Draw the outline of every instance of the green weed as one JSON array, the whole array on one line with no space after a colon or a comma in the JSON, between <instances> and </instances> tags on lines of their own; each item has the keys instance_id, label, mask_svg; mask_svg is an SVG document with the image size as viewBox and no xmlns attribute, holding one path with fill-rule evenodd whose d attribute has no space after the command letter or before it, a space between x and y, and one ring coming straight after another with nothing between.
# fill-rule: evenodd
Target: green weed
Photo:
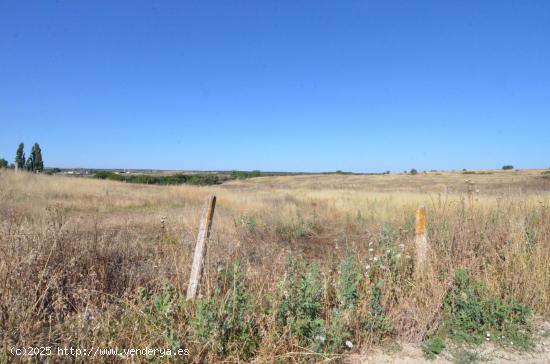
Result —
<instances>
[{"instance_id":1,"label":"green weed","mask_svg":"<svg viewBox=\"0 0 550 364\"><path fill-rule=\"evenodd\" d=\"M238 261L222 271L218 279L218 284L212 297L198 300L196 317L193 321L194 333L201 343L208 346L221 357L225 357L231 355L241 359L246 359L252 356L259 343L258 331L249 297L245 290L243 275Z\"/></svg>"},{"instance_id":2,"label":"green weed","mask_svg":"<svg viewBox=\"0 0 550 364\"><path fill-rule=\"evenodd\" d=\"M424 354L427 359L432 360L443 351L445 347L445 343L444 342L440 337L434 336L424 341L421 348Z\"/></svg>"},{"instance_id":3,"label":"green weed","mask_svg":"<svg viewBox=\"0 0 550 364\"><path fill-rule=\"evenodd\" d=\"M531 322L532 313L531 309L514 301L505 301L498 297L490 297L485 286L480 282L473 280L464 269L456 272L454 289L448 296L445 303L445 328L452 339L470 344L478 345L486 341L492 341L504 346L512 346L525 350L533 347Z\"/></svg>"}]
</instances>

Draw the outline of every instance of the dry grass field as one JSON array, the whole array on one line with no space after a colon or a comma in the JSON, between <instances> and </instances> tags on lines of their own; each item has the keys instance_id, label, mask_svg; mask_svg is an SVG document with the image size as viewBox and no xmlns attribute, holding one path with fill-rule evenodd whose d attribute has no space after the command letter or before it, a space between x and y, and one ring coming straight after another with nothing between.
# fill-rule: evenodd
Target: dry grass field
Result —
<instances>
[{"instance_id":1,"label":"dry grass field","mask_svg":"<svg viewBox=\"0 0 550 364\"><path fill-rule=\"evenodd\" d=\"M0 174L0 343L0 361L11 362L9 347L41 346L95 348L187 348L191 354L182 358L132 357L130 362L311 362L344 360L343 354L353 354L399 341L424 345L427 353L437 352L437 338L470 344L487 341L511 349L532 349L536 323L550 318L550 178L538 171L496 171L491 174L433 173L413 175L320 175L265 177L230 182L217 186L150 186L100 180L37 175L2 170ZM193 303L184 300L202 204L211 192L218 198L201 287L201 297ZM419 205L426 206L428 219L429 264L425 276L415 277L414 212ZM115 357L83 357L58 361L113 362ZM468 196L466 178L475 183L474 192ZM19 361L40 362L40 357L18 357Z\"/></svg>"}]
</instances>

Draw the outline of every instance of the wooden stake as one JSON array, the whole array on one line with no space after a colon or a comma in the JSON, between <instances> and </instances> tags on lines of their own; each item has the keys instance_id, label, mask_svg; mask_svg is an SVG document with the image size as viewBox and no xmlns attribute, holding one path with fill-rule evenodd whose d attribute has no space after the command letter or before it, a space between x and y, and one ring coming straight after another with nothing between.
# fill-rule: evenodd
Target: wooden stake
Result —
<instances>
[{"instance_id":1,"label":"wooden stake","mask_svg":"<svg viewBox=\"0 0 550 364\"><path fill-rule=\"evenodd\" d=\"M212 195L208 197L208 199L202 213L196 245L194 253L189 285L187 291L187 300L191 300L195 298L197 293L203 269L203 262L206 251L206 243L210 235L210 231L212 223L216 200L216 196Z\"/></svg>"},{"instance_id":2,"label":"wooden stake","mask_svg":"<svg viewBox=\"0 0 550 364\"><path fill-rule=\"evenodd\" d=\"M416 253L417 257L416 264L417 269L423 270L426 264L427 258L427 252L428 248L427 243L427 235L426 226L427 222L426 215L426 211L424 206L420 206L416 211L415 218L416 216L416 227L415 231L416 235L415 241L416 249Z\"/></svg>"}]
</instances>

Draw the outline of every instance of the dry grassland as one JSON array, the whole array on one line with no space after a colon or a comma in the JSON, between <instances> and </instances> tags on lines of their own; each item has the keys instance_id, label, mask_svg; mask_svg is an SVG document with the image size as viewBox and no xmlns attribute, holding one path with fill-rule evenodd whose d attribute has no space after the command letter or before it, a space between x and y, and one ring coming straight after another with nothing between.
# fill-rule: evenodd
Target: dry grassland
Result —
<instances>
[{"instance_id":1,"label":"dry grassland","mask_svg":"<svg viewBox=\"0 0 550 364\"><path fill-rule=\"evenodd\" d=\"M445 320L445 301L456 287L456 273L462 269L486 287L488 296L531 307L536 321L550 317L550 178L544 178L540 171L502 172L474 175L456 173L376 176L330 175L266 177L230 182L220 186L149 186L80 178L59 177L0 171L0 343L0 360L11 360L7 350L12 346L133 347L185 347L191 351L185 362L240 361L273 362L305 362L340 359L338 355L397 340L419 343L441 331ZM218 198L201 289L202 299L193 303L185 302L184 296L191 264L201 207L211 192ZM430 273L422 279L414 279L414 210L420 205L427 206ZM471 179L479 191L468 197L464 179ZM79 358L80 362L112 362L114 358Z\"/></svg>"}]
</instances>

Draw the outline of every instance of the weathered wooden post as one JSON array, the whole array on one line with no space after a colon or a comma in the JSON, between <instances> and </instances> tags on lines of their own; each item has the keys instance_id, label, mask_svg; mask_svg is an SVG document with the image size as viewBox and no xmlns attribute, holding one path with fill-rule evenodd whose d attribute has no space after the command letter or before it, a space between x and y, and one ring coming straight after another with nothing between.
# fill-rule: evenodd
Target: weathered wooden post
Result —
<instances>
[{"instance_id":1,"label":"weathered wooden post","mask_svg":"<svg viewBox=\"0 0 550 364\"><path fill-rule=\"evenodd\" d=\"M212 223L216 200L216 196L210 195L202 212L198 235L194 253L189 285L187 291L187 300L194 299L197 293L203 269L203 262L206 251L206 243L210 235L210 231Z\"/></svg>"},{"instance_id":2,"label":"weathered wooden post","mask_svg":"<svg viewBox=\"0 0 550 364\"><path fill-rule=\"evenodd\" d=\"M427 252L428 248L427 237L426 225L427 221L426 216L426 211L424 206L420 206L416 211L415 217L416 217L415 239L416 253L416 265L417 271L423 271L426 265L427 261Z\"/></svg>"}]
</instances>

